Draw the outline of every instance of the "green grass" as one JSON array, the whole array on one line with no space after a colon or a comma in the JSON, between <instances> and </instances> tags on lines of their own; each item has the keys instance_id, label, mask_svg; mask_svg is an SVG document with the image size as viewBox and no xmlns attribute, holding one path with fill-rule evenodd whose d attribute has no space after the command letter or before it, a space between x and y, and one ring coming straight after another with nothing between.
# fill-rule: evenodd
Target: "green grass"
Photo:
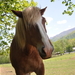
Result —
<instances>
[{"instance_id":1,"label":"green grass","mask_svg":"<svg viewBox=\"0 0 75 75\"><path fill-rule=\"evenodd\" d=\"M0 64L0 67L11 67L11 64L9 63L7 64Z\"/></svg>"},{"instance_id":2,"label":"green grass","mask_svg":"<svg viewBox=\"0 0 75 75\"><path fill-rule=\"evenodd\" d=\"M44 60L45 70L45 75L75 75L75 53L70 53L72 54L66 54L61 56L55 57L50 59ZM7 68L11 67L11 64L2 64L4 65L1 64L0 66L3 67L9 67ZM31 74L34 75L36 74Z\"/></svg>"},{"instance_id":3,"label":"green grass","mask_svg":"<svg viewBox=\"0 0 75 75\"><path fill-rule=\"evenodd\" d=\"M44 61L46 72L46 74L44 75L75 75L75 53L70 53L72 54L68 54L61 56L49 59Z\"/></svg>"}]
</instances>

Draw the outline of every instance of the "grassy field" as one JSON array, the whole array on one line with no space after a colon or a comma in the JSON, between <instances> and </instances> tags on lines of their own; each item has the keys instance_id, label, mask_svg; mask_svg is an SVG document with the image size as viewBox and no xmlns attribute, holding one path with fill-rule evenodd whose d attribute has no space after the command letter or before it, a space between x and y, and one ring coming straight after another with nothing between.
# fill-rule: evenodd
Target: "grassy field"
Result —
<instances>
[{"instance_id":1,"label":"grassy field","mask_svg":"<svg viewBox=\"0 0 75 75\"><path fill-rule=\"evenodd\" d=\"M70 53L72 54L66 54L62 56L55 57L47 60L44 60L45 70L45 75L75 75L75 53ZM11 64L1 64L0 67L0 75L16 75L13 68L12 69ZM33 72L32 75L35 75Z\"/></svg>"}]
</instances>

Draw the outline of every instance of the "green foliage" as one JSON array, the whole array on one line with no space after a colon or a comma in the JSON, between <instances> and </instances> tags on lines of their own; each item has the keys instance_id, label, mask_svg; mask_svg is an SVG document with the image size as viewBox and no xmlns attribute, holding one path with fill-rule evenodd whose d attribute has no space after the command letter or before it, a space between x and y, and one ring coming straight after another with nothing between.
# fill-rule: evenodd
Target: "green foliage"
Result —
<instances>
[{"instance_id":1,"label":"green foliage","mask_svg":"<svg viewBox=\"0 0 75 75\"><path fill-rule=\"evenodd\" d=\"M53 43L54 45L54 52L57 53L55 52L60 52L61 55L64 54L64 53L66 49L67 44L67 40L65 39L61 39L63 40L59 40Z\"/></svg>"},{"instance_id":2,"label":"green foliage","mask_svg":"<svg viewBox=\"0 0 75 75\"><path fill-rule=\"evenodd\" d=\"M0 55L0 64L9 63L10 61L9 56Z\"/></svg>"},{"instance_id":3,"label":"green foliage","mask_svg":"<svg viewBox=\"0 0 75 75\"><path fill-rule=\"evenodd\" d=\"M20 10L20 11L27 7L32 6L36 6L37 5L36 1L35 3L34 0L32 0L29 2L26 0L0 0L0 49L1 55L4 51L4 54L6 50L8 54L9 47L12 39L14 35L14 33L15 27L14 29L15 25L16 21L17 21L17 17L10 11L13 10ZM1 50L2 50L2 51L1 52Z\"/></svg>"},{"instance_id":4,"label":"green foliage","mask_svg":"<svg viewBox=\"0 0 75 75\"><path fill-rule=\"evenodd\" d=\"M63 4L68 8L62 12L64 13L61 14L65 14L72 15L74 11L75 5L71 0L63 0L62 3ZM54 2L54 0L49 0L52 2Z\"/></svg>"},{"instance_id":5,"label":"green foliage","mask_svg":"<svg viewBox=\"0 0 75 75\"><path fill-rule=\"evenodd\" d=\"M54 2L56 0L51 0L49 1Z\"/></svg>"},{"instance_id":6,"label":"green foliage","mask_svg":"<svg viewBox=\"0 0 75 75\"><path fill-rule=\"evenodd\" d=\"M67 52L72 52L73 51L72 48L75 47L75 39L69 39L71 40L65 39L61 39L63 40L59 40L55 42L53 42L54 48L54 53L60 52L60 54L64 54L67 50Z\"/></svg>"},{"instance_id":7,"label":"green foliage","mask_svg":"<svg viewBox=\"0 0 75 75\"><path fill-rule=\"evenodd\" d=\"M65 0L61 2L63 3L61 4L65 4L63 5L67 6L67 10L64 10L63 14L67 14L72 15L73 11L74 13L75 4L72 4L74 3L70 0Z\"/></svg>"},{"instance_id":8,"label":"green foliage","mask_svg":"<svg viewBox=\"0 0 75 75\"><path fill-rule=\"evenodd\" d=\"M71 52L73 51L72 47L73 46L69 45L66 47L66 51L70 53Z\"/></svg>"}]
</instances>

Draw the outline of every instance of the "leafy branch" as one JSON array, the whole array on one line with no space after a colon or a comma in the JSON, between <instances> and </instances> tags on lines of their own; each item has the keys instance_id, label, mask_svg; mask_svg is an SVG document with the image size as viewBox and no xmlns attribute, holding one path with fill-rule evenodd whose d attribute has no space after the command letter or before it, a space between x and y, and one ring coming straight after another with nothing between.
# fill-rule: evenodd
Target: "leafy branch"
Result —
<instances>
[{"instance_id":1,"label":"leafy branch","mask_svg":"<svg viewBox=\"0 0 75 75\"><path fill-rule=\"evenodd\" d=\"M62 14L65 14L72 15L74 11L75 5L71 0L63 0L62 3L63 4L67 7L66 11L65 9ZM54 2L56 0L51 0L49 1Z\"/></svg>"}]
</instances>

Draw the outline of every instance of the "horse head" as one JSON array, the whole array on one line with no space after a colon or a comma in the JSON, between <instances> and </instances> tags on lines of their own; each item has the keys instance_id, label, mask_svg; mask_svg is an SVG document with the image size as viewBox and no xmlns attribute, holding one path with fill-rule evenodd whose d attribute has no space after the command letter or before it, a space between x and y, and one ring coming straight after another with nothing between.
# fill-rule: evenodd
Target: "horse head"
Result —
<instances>
[{"instance_id":1,"label":"horse head","mask_svg":"<svg viewBox=\"0 0 75 75\"><path fill-rule=\"evenodd\" d=\"M36 47L39 52L40 56L44 59L50 58L52 54L53 48L53 46L48 36L47 35L46 26L45 28L45 23L46 21L44 17L41 16L44 14L44 13L47 7L46 7L42 9L41 9L37 7L29 7L24 10L22 11L16 11L12 10L13 13L19 17L19 19L16 26L16 32L15 37L21 49L22 47L22 49L25 48L26 44L30 44Z\"/></svg>"}]
</instances>

